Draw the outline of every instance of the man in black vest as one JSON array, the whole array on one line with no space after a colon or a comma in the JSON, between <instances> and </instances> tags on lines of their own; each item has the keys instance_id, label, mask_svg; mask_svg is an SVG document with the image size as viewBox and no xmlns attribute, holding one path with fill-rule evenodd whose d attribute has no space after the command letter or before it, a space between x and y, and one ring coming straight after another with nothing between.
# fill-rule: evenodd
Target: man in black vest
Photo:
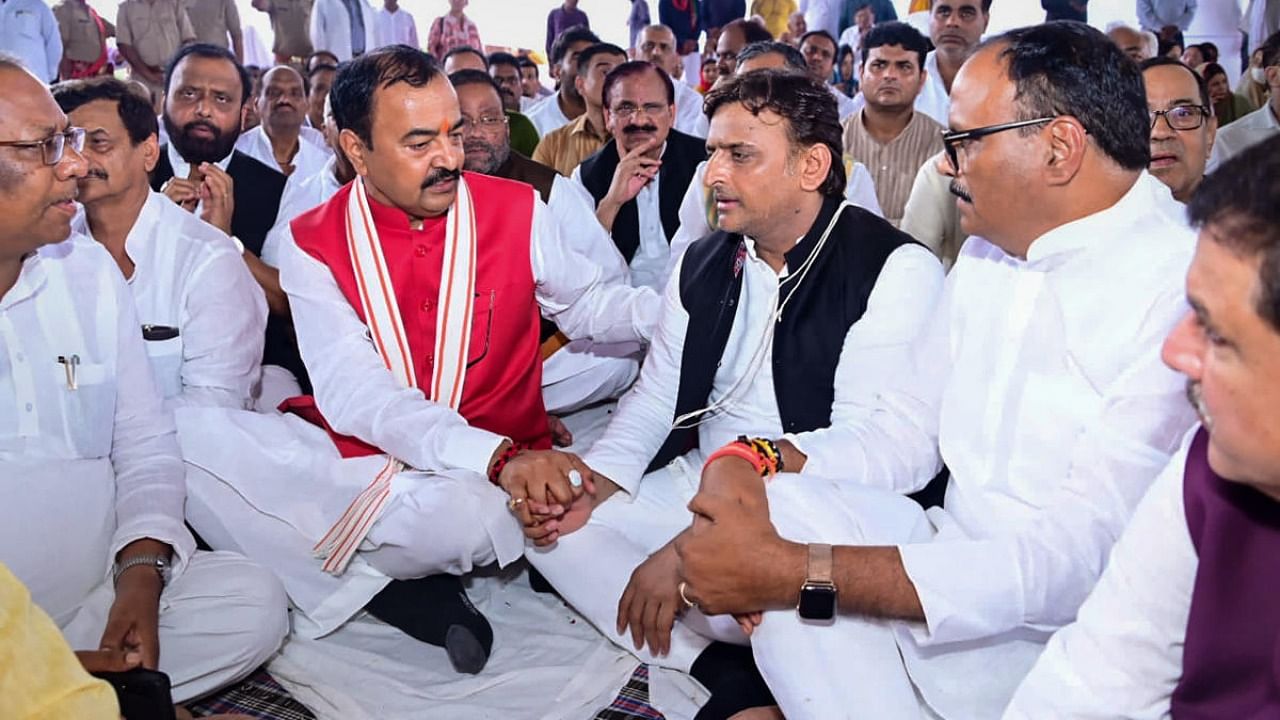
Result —
<instances>
[{"instance_id":1,"label":"man in black vest","mask_svg":"<svg viewBox=\"0 0 1280 720\"><path fill-rule=\"evenodd\" d=\"M592 218L593 201L581 187L549 167L532 160L511 148L509 130L496 81L485 71L465 69L450 74L449 79L457 94L464 122L464 170L524 182L535 189L552 214L567 227L576 228L573 238L577 250L602 268L602 277L608 282L626 282L627 270L623 258ZM548 413L559 415L620 396L635 380L639 370L638 344L599 345L589 340L570 340L548 319L542 321L543 395ZM558 441L590 440L579 432L588 428L567 419L574 433L553 421ZM596 422L593 433L602 429Z\"/></svg>"},{"instance_id":2,"label":"man in black vest","mask_svg":"<svg viewBox=\"0 0 1280 720\"><path fill-rule=\"evenodd\" d=\"M676 116L674 84L669 76L654 64L635 60L616 67L606 78L603 90L605 123L613 138L575 170L574 177L594 197L598 221L609 233L631 269L633 285L649 285L660 291L666 284L670 242L679 226L679 206L700 162L706 158L704 141L673 129Z\"/></svg>"},{"instance_id":3,"label":"man in black vest","mask_svg":"<svg viewBox=\"0 0 1280 720\"><path fill-rule=\"evenodd\" d=\"M305 387L306 374L290 331L287 299L279 284L278 271L259 260L265 238L275 222L286 181L285 176L235 149L250 95L250 76L229 51L211 44L192 44L179 49L167 68L165 105L162 119L169 139L151 176L151 186L229 235L244 249L244 261L265 293L270 311L263 361L265 365L284 367ZM263 396L277 399L300 392L281 372L264 369Z\"/></svg>"},{"instance_id":4,"label":"man in black vest","mask_svg":"<svg viewBox=\"0 0 1280 720\"><path fill-rule=\"evenodd\" d=\"M717 688L717 668L736 652L751 652L711 641L747 642L734 621L683 611L673 540L688 531L691 517L685 506L698 488L699 474L708 454L737 437L801 437L809 445L823 445L827 428L859 413L857 398L907 356L907 346L931 313L942 284L942 267L928 251L875 215L843 202L845 176L836 103L824 85L802 75L765 69L734 78L707 95L710 155L705 182L715 195L721 230L689 246L665 291L664 310L636 387L623 398L604 436L582 458L593 471L596 492L559 514L554 507L525 532L537 544L526 555L572 605L619 645L632 646L643 661L689 672L713 692L700 717L722 717L768 699Z\"/></svg>"}]
</instances>

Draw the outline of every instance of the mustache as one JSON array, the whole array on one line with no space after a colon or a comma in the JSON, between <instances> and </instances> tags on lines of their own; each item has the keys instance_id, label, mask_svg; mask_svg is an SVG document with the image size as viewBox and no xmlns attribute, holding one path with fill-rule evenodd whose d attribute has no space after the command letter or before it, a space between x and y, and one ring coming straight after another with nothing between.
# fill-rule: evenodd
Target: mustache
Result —
<instances>
[{"instance_id":1,"label":"mustache","mask_svg":"<svg viewBox=\"0 0 1280 720\"><path fill-rule=\"evenodd\" d=\"M623 129L624 134L652 133L656 133L658 129L653 125L628 125Z\"/></svg>"},{"instance_id":2,"label":"mustache","mask_svg":"<svg viewBox=\"0 0 1280 720\"><path fill-rule=\"evenodd\" d=\"M1204 401L1200 382L1189 380L1186 385L1186 396L1188 400L1197 413L1202 423L1207 429L1212 430L1212 418L1209 413L1208 408Z\"/></svg>"},{"instance_id":3,"label":"mustache","mask_svg":"<svg viewBox=\"0 0 1280 720\"><path fill-rule=\"evenodd\" d=\"M213 135L215 140L220 139L223 133L220 128L210 122L201 120L197 120L186 124L182 127L183 135L189 135L196 127L202 127L208 129Z\"/></svg>"},{"instance_id":4,"label":"mustache","mask_svg":"<svg viewBox=\"0 0 1280 720\"><path fill-rule=\"evenodd\" d=\"M108 180L109 176L107 172L100 168L91 168L87 170L85 177L88 178L92 178L100 180Z\"/></svg>"},{"instance_id":5,"label":"mustache","mask_svg":"<svg viewBox=\"0 0 1280 720\"><path fill-rule=\"evenodd\" d=\"M972 204L973 202L971 195L956 181L952 180L949 186L949 192L967 203Z\"/></svg>"},{"instance_id":6,"label":"mustache","mask_svg":"<svg viewBox=\"0 0 1280 720\"><path fill-rule=\"evenodd\" d=\"M421 189L427 189L431 187L451 180L455 181L460 179L461 175L461 171L457 169L450 170L441 168L432 171L422 183Z\"/></svg>"}]
</instances>

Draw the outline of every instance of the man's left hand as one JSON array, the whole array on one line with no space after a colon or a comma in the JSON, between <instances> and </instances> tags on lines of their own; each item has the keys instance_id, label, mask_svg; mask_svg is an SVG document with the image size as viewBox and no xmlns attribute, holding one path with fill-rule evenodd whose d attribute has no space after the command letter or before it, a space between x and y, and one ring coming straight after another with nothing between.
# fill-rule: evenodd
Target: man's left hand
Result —
<instances>
[{"instance_id":1,"label":"man's left hand","mask_svg":"<svg viewBox=\"0 0 1280 720\"><path fill-rule=\"evenodd\" d=\"M634 570L619 603L617 629L620 634L630 627L634 645L637 651L647 645L652 654L662 656L669 652L671 634L676 617L683 611L684 606L679 594L678 560L673 545L668 544L656 552Z\"/></svg>"},{"instance_id":2,"label":"man's left hand","mask_svg":"<svg viewBox=\"0 0 1280 720\"><path fill-rule=\"evenodd\" d=\"M744 615L794 604L803 579L806 547L782 539L770 521L763 481L748 462L737 458L721 458L704 468L700 490L688 506L695 515L691 530L676 539L675 545L680 561L680 575L687 582L686 595L707 615L730 613ZM801 575L797 580L793 575L797 566Z\"/></svg>"},{"instance_id":3,"label":"man's left hand","mask_svg":"<svg viewBox=\"0 0 1280 720\"><path fill-rule=\"evenodd\" d=\"M128 654L137 653L141 658L142 667L154 670L158 665L159 649L158 630L159 600L163 585L160 575L153 568L146 566L133 566L120 575L116 589L115 600L110 609L105 630L99 646L102 650L123 651Z\"/></svg>"}]
</instances>

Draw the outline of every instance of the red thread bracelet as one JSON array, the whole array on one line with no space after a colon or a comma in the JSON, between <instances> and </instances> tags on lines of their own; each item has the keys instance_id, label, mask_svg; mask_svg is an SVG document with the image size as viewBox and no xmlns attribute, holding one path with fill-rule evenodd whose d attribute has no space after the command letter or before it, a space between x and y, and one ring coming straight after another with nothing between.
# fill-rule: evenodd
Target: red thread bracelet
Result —
<instances>
[{"instance_id":1,"label":"red thread bracelet","mask_svg":"<svg viewBox=\"0 0 1280 720\"><path fill-rule=\"evenodd\" d=\"M522 452L522 448L513 442L498 458L495 462L489 473L489 480L493 485L501 487L499 481L502 472L506 465L516 456Z\"/></svg>"},{"instance_id":2,"label":"red thread bracelet","mask_svg":"<svg viewBox=\"0 0 1280 720\"><path fill-rule=\"evenodd\" d=\"M750 448L740 443L732 442L720 448L711 454L704 465L708 465L715 460L724 457L737 457L748 461L762 477L768 475L769 466L759 454Z\"/></svg>"}]
</instances>

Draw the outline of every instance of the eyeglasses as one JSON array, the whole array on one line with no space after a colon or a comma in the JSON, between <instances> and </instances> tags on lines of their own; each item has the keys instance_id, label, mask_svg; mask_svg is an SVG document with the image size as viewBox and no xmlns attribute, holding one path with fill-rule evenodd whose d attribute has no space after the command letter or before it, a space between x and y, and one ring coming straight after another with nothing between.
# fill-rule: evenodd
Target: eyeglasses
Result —
<instances>
[{"instance_id":1,"label":"eyeglasses","mask_svg":"<svg viewBox=\"0 0 1280 720\"><path fill-rule=\"evenodd\" d=\"M650 117L655 117L659 116L667 110L669 106L659 103L648 103L641 105L637 105L630 103L622 103L615 108L611 109L611 113L624 120L628 120L640 113Z\"/></svg>"},{"instance_id":2,"label":"eyeglasses","mask_svg":"<svg viewBox=\"0 0 1280 720\"><path fill-rule=\"evenodd\" d=\"M998 124L965 131L942 131L942 141L949 161L953 169L959 170L958 147L960 143L981 138L1009 130L1032 126L1053 121L1057 117L1042 117L1042 118Z\"/></svg>"},{"instance_id":3,"label":"eyeglasses","mask_svg":"<svg viewBox=\"0 0 1280 720\"><path fill-rule=\"evenodd\" d=\"M476 118L466 117L466 128L487 131L494 130L508 123L508 118L504 115L502 116L483 116Z\"/></svg>"},{"instance_id":4,"label":"eyeglasses","mask_svg":"<svg viewBox=\"0 0 1280 720\"><path fill-rule=\"evenodd\" d=\"M76 153L83 151L85 136L85 129L77 127L72 127L63 132L54 134L40 140L24 141L0 141L0 147L40 147L43 161L45 165L56 165L62 160L68 141Z\"/></svg>"},{"instance_id":5,"label":"eyeglasses","mask_svg":"<svg viewBox=\"0 0 1280 720\"><path fill-rule=\"evenodd\" d=\"M1210 108L1206 106L1182 105L1159 111L1150 111L1149 115L1152 131L1161 116L1163 116L1170 128L1176 131L1186 131L1198 129L1203 125L1205 118L1210 114Z\"/></svg>"}]
</instances>

